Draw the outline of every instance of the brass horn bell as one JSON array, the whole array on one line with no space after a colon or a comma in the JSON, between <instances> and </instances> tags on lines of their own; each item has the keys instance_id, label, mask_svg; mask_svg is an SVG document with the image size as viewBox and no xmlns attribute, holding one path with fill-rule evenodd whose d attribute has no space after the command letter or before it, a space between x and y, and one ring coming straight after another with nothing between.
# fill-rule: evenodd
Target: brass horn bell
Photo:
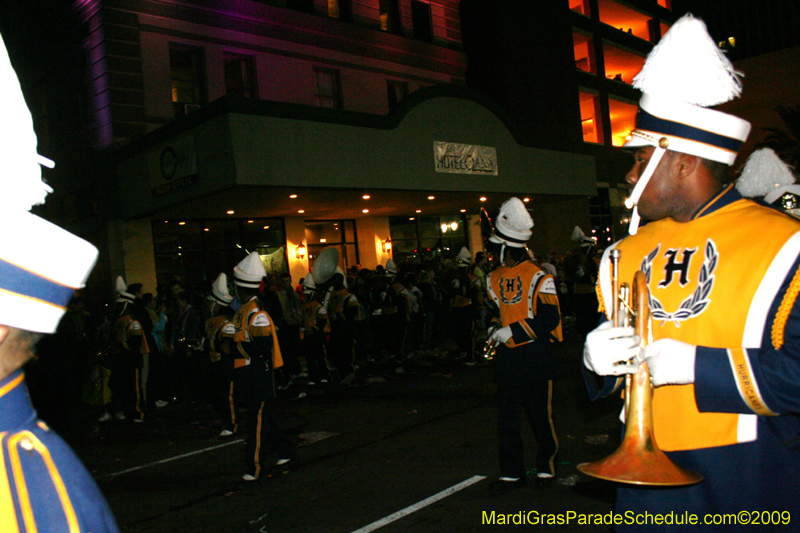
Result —
<instances>
[{"instance_id":1,"label":"brass horn bell","mask_svg":"<svg viewBox=\"0 0 800 533\"><path fill-rule=\"evenodd\" d=\"M626 376L625 405L625 432L622 442L615 452L601 460L577 465L578 470L585 474L605 480L629 484L659 486L678 486L694 484L704 480L702 475L685 469L672 462L658 446L655 438L652 414L652 401L653 389L647 364L642 362L636 373ZM649 334L650 320L649 295L646 276L639 270L634 277L630 300L625 299L628 321L633 314L635 330L642 340L642 347L646 344ZM622 295L627 293L627 286L620 287L618 271L619 250L611 250L613 292L615 299L612 311L612 319L616 325L622 325L619 308Z\"/></svg>"}]
</instances>

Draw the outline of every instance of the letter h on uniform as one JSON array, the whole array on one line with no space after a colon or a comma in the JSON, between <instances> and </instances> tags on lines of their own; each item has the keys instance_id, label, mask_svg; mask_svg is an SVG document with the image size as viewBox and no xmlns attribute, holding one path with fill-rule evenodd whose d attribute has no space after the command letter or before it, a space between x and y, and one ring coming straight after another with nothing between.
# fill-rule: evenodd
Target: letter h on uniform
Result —
<instances>
[{"instance_id":1,"label":"letter h on uniform","mask_svg":"<svg viewBox=\"0 0 800 533\"><path fill-rule=\"evenodd\" d=\"M679 283L682 287L688 284L688 272L691 259L693 254L697 252L697 248L693 249L686 249L683 253L683 258L681 262L675 261L678 254L678 250L667 250L664 255L668 258L667 264L664 266L665 278L659 283L658 287L666 287L672 282L673 276L676 272L680 273Z\"/></svg>"}]
</instances>

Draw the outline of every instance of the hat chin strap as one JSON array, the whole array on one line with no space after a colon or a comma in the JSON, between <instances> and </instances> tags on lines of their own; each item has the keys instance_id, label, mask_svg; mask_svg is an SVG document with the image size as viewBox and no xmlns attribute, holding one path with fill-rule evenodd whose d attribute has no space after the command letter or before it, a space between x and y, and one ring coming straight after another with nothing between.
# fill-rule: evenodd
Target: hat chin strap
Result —
<instances>
[{"instance_id":1,"label":"hat chin strap","mask_svg":"<svg viewBox=\"0 0 800 533\"><path fill-rule=\"evenodd\" d=\"M625 202L625 206L629 209L633 208L633 213L631 217L629 228L629 235L636 235L641 218L638 212L638 202L655 170L666 151L666 146L662 147L660 143L655 149L642 175L637 182L630 196Z\"/></svg>"}]
</instances>

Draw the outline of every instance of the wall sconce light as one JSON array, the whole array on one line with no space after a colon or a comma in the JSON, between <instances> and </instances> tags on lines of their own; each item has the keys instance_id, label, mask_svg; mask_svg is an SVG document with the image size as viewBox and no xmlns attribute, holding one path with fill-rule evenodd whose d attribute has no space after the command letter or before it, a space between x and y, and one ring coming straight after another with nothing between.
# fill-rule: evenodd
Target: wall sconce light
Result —
<instances>
[{"instance_id":1,"label":"wall sconce light","mask_svg":"<svg viewBox=\"0 0 800 533\"><path fill-rule=\"evenodd\" d=\"M392 249L392 242L390 237L389 236L382 244L382 248L384 253L387 254L391 253Z\"/></svg>"},{"instance_id":2,"label":"wall sconce light","mask_svg":"<svg viewBox=\"0 0 800 533\"><path fill-rule=\"evenodd\" d=\"M298 259L302 259L305 257L306 253L306 245L301 243L296 248L296 258Z\"/></svg>"}]
</instances>

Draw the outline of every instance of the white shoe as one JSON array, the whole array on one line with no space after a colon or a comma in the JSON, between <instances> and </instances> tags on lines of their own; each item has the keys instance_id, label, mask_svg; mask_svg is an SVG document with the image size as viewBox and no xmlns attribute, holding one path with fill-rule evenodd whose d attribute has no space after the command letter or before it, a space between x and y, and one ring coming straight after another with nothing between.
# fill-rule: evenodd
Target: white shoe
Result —
<instances>
[{"instance_id":1,"label":"white shoe","mask_svg":"<svg viewBox=\"0 0 800 533\"><path fill-rule=\"evenodd\" d=\"M224 437L233 435L233 432L229 430L225 429L219 434L220 437Z\"/></svg>"},{"instance_id":2,"label":"white shoe","mask_svg":"<svg viewBox=\"0 0 800 533\"><path fill-rule=\"evenodd\" d=\"M123 412L119 411L114 413L114 417L118 420L125 420L126 418Z\"/></svg>"},{"instance_id":3,"label":"white shoe","mask_svg":"<svg viewBox=\"0 0 800 533\"><path fill-rule=\"evenodd\" d=\"M258 479L256 477L249 474L246 474L241 478L245 481L254 481Z\"/></svg>"},{"instance_id":4,"label":"white shoe","mask_svg":"<svg viewBox=\"0 0 800 533\"><path fill-rule=\"evenodd\" d=\"M105 422L110 421L112 417L111 416L108 412L104 412L98 419L99 422Z\"/></svg>"},{"instance_id":5,"label":"white shoe","mask_svg":"<svg viewBox=\"0 0 800 533\"><path fill-rule=\"evenodd\" d=\"M169 402L162 400L159 400L155 401L155 406L158 408L162 408L169 404Z\"/></svg>"},{"instance_id":6,"label":"white shoe","mask_svg":"<svg viewBox=\"0 0 800 533\"><path fill-rule=\"evenodd\" d=\"M144 421L145 420L138 418L133 419L133 422L136 423L143 423Z\"/></svg>"}]
</instances>

